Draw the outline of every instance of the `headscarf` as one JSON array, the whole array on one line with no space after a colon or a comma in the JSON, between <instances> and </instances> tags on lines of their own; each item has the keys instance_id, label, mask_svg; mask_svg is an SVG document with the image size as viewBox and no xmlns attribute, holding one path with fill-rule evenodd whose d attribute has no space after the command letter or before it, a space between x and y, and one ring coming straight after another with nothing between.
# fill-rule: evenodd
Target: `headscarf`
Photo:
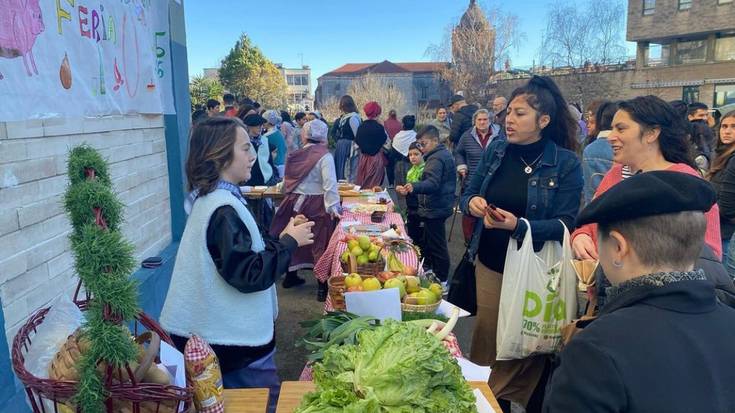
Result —
<instances>
[{"instance_id":1,"label":"headscarf","mask_svg":"<svg viewBox=\"0 0 735 413\"><path fill-rule=\"evenodd\" d=\"M263 113L263 118L265 118L267 122L273 125L277 128L279 128L282 121L282 119L279 112L275 110L268 110Z\"/></svg>"},{"instance_id":2,"label":"headscarf","mask_svg":"<svg viewBox=\"0 0 735 413\"><path fill-rule=\"evenodd\" d=\"M365 104L363 109L366 116L370 119L375 119L381 114L382 110L381 106L376 102L375 101L371 101Z\"/></svg>"},{"instance_id":3,"label":"headscarf","mask_svg":"<svg viewBox=\"0 0 735 413\"><path fill-rule=\"evenodd\" d=\"M307 139L319 142L327 142L328 128L327 124L322 121L318 119L314 120L310 121L305 124L305 129L307 132Z\"/></svg>"}]
</instances>

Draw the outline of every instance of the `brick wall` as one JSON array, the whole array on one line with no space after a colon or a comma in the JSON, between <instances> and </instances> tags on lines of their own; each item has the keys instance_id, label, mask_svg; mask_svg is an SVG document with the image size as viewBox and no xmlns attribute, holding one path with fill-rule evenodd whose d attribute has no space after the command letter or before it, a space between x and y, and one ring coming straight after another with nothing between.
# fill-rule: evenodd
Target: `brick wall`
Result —
<instances>
[{"instance_id":1,"label":"brick wall","mask_svg":"<svg viewBox=\"0 0 735 413\"><path fill-rule=\"evenodd\" d=\"M571 101L581 100L585 104L589 103L590 98L621 99L629 99L637 96L653 94L667 100L682 99L683 89L681 85L671 86L663 86L667 82L686 82L705 81L700 87L700 101L710 106L713 105L715 85L706 81L714 79L724 79L735 78L735 62L712 63L681 65L595 73L588 73L551 76L557 84L567 99ZM529 79L511 79L497 81L497 91L499 95L509 96L515 88L525 84ZM579 92L580 85L589 92L586 100L580 99ZM634 85L647 85L651 87L630 87Z\"/></svg>"},{"instance_id":2,"label":"brick wall","mask_svg":"<svg viewBox=\"0 0 735 413\"><path fill-rule=\"evenodd\" d=\"M67 153L70 147L86 142L97 149L109 160L114 189L125 206L124 234L135 246L136 257L141 258L157 254L171 242L169 194L166 153L162 116L135 115L84 119L55 119L0 123L0 250L0 299L5 320L4 327L9 343L19 327L29 315L63 293L72 294L77 280L73 270L73 259L69 250L68 236L71 228L62 206L64 192L67 184L66 169Z\"/></svg>"},{"instance_id":3,"label":"brick wall","mask_svg":"<svg viewBox=\"0 0 735 413\"><path fill-rule=\"evenodd\" d=\"M627 40L632 41L669 38L685 36L698 33L728 30L734 28L735 10L735 2L718 5L718 0L693 0L690 9L678 11L679 0L656 0L654 14L643 16L643 0L629 0L628 5L627 32Z\"/></svg>"}]
</instances>

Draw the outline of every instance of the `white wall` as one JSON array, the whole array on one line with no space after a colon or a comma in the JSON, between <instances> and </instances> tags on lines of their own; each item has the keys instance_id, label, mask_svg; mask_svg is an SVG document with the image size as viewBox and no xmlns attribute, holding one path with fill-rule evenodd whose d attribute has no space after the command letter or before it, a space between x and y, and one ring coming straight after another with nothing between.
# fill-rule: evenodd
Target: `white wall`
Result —
<instances>
[{"instance_id":1,"label":"white wall","mask_svg":"<svg viewBox=\"0 0 735 413\"><path fill-rule=\"evenodd\" d=\"M132 115L100 118L56 119L0 123L0 298L5 319L5 332L9 341L28 316L62 293L72 294L77 282L68 240L71 227L63 209L63 194L68 183L66 172L67 153L70 147L86 142L98 150L109 161L114 189L125 206L124 235L135 245L136 259L158 254L171 240L170 215L166 151L162 116Z\"/></svg>"}]
</instances>

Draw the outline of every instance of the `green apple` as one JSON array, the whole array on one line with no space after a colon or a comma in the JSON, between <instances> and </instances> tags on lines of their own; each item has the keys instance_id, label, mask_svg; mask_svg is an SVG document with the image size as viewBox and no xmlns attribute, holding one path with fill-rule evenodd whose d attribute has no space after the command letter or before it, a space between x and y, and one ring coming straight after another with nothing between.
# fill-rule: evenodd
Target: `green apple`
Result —
<instances>
[{"instance_id":1,"label":"green apple","mask_svg":"<svg viewBox=\"0 0 735 413\"><path fill-rule=\"evenodd\" d=\"M363 281L361 276L356 273L352 273L345 277L345 283L346 287L353 287L362 285Z\"/></svg>"},{"instance_id":2,"label":"green apple","mask_svg":"<svg viewBox=\"0 0 735 413\"><path fill-rule=\"evenodd\" d=\"M380 290L381 286L380 282L377 278L373 277L363 280L362 286L363 284L363 291L369 291Z\"/></svg>"},{"instance_id":3,"label":"green apple","mask_svg":"<svg viewBox=\"0 0 735 413\"><path fill-rule=\"evenodd\" d=\"M350 252L348 251L346 251L341 254L340 259L341 262L346 264L349 262L349 258Z\"/></svg>"},{"instance_id":4,"label":"green apple","mask_svg":"<svg viewBox=\"0 0 735 413\"><path fill-rule=\"evenodd\" d=\"M374 262L378 261L378 257L379 257L378 251L369 251L368 254L368 258L370 262Z\"/></svg>"},{"instance_id":5,"label":"green apple","mask_svg":"<svg viewBox=\"0 0 735 413\"><path fill-rule=\"evenodd\" d=\"M369 261L369 256L364 254L362 255L357 256L357 264L360 265L364 265L368 263Z\"/></svg>"},{"instance_id":6,"label":"green apple","mask_svg":"<svg viewBox=\"0 0 735 413\"><path fill-rule=\"evenodd\" d=\"M441 297L443 293L443 289L441 285L437 283L433 283L429 286L429 290L433 293L434 293L436 297Z\"/></svg>"},{"instance_id":7,"label":"green apple","mask_svg":"<svg viewBox=\"0 0 735 413\"><path fill-rule=\"evenodd\" d=\"M361 249L368 251L371 245L370 239L367 235L362 235L358 237L358 243Z\"/></svg>"},{"instance_id":8,"label":"green apple","mask_svg":"<svg viewBox=\"0 0 735 413\"><path fill-rule=\"evenodd\" d=\"M385 282L383 287L384 289L393 288L398 288L399 290L399 294L401 299L403 299L406 294L406 292L404 284L399 280L395 278L391 279L390 279Z\"/></svg>"},{"instance_id":9,"label":"green apple","mask_svg":"<svg viewBox=\"0 0 735 413\"><path fill-rule=\"evenodd\" d=\"M354 239L353 239L349 241L348 240L347 246L348 244L348 250L351 250L356 247L360 245L359 244L358 240Z\"/></svg>"},{"instance_id":10,"label":"green apple","mask_svg":"<svg viewBox=\"0 0 735 413\"><path fill-rule=\"evenodd\" d=\"M363 255L364 252L358 245L350 250L350 253L355 256L358 257L362 255Z\"/></svg>"},{"instance_id":11,"label":"green apple","mask_svg":"<svg viewBox=\"0 0 735 413\"><path fill-rule=\"evenodd\" d=\"M422 305L426 305L433 304L437 302L437 297L428 289L421 289L417 294L418 304Z\"/></svg>"}]
</instances>

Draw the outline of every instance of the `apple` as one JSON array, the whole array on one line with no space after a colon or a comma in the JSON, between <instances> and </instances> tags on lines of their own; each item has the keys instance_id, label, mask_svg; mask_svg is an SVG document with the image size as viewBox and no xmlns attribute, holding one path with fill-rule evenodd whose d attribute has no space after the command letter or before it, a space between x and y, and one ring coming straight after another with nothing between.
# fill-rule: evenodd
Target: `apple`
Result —
<instances>
[{"instance_id":1,"label":"apple","mask_svg":"<svg viewBox=\"0 0 735 413\"><path fill-rule=\"evenodd\" d=\"M360 265L364 265L368 263L369 261L369 257L366 255L364 254L357 257L357 264Z\"/></svg>"},{"instance_id":2,"label":"apple","mask_svg":"<svg viewBox=\"0 0 735 413\"><path fill-rule=\"evenodd\" d=\"M368 258L370 262L377 262L379 256L378 251L371 251L369 252L368 253Z\"/></svg>"},{"instance_id":3,"label":"apple","mask_svg":"<svg viewBox=\"0 0 735 413\"><path fill-rule=\"evenodd\" d=\"M436 297L441 297L443 293L443 289L441 285L441 284L436 283L432 283L429 287L429 290L433 293L434 293Z\"/></svg>"},{"instance_id":4,"label":"apple","mask_svg":"<svg viewBox=\"0 0 735 413\"><path fill-rule=\"evenodd\" d=\"M363 288L363 291L370 291L379 290L381 289L381 285L379 280L378 279L374 277L369 277L371 278L364 279L362 284Z\"/></svg>"},{"instance_id":5,"label":"apple","mask_svg":"<svg viewBox=\"0 0 735 413\"><path fill-rule=\"evenodd\" d=\"M350 255L349 251L346 251L342 253L340 257L340 261L345 264L347 264L349 261L349 257Z\"/></svg>"},{"instance_id":6,"label":"apple","mask_svg":"<svg viewBox=\"0 0 735 413\"><path fill-rule=\"evenodd\" d=\"M406 291L409 293L419 292L421 290L419 278L414 276L407 276L405 277L406 281Z\"/></svg>"},{"instance_id":7,"label":"apple","mask_svg":"<svg viewBox=\"0 0 735 413\"><path fill-rule=\"evenodd\" d=\"M359 246L359 242L355 239L351 239L353 240L348 241L347 246L348 244L348 250L351 250L358 246Z\"/></svg>"},{"instance_id":8,"label":"apple","mask_svg":"<svg viewBox=\"0 0 735 413\"><path fill-rule=\"evenodd\" d=\"M362 285L355 285L357 286L352 286L347 288L347 292L358 292L363 291L363 289Z\"/></svg>"},{"instance_id":9,"label":"apple","mask_svg":"<svg viewBox=\"0 0 735 413\"><path fill-rule=\"evenodd\" d=\"M437 302L437 298L434 294L434 293L429 290L424 288L420 290L417 294L417 300L419 305L426 305L433 304Z\"/></svg>"},{"instance_id":10,"label":"apple","mask_svg":"<svg viewBox=\"0 0 735 413\"><path fill-rule=\"evenodd\" d=\"M360 248L366 251L370 249L371 244L370 239L367 235L362 235L358 237L358 243Z\"/></svg>"},{"instance_id":11,"label":"apple","mask_svg":"<svg viewBox=\"0 0 735 413\"><path fill-rule=\"evenodd\" d=\"M401 300L406 294L406 292L404 284L399 280L397 278L393 278L386 281L383 287L384 289L393 288L397 288L399 289L399 293Z\"/></svg>"},{"instance_id":12,"label":"apple","mask_svg":"<svg viewBox=\"0 0 735 413\"><path fill-rule=\"evenodd\" d=\"M352 273L345 277L345 283L346 287L351 288L349 287L361 286L363 282L362 278L359 274L355 273Z\"/></svg>"},{"instance_id":13,"label":"apple","mask_svg":"<svg viewBox=\"0 0 735 413\"><path fill-rule=\"evenodd\" d=\"M358 246L355 247L350 250L350 252L351 254L357 257L361 256L364 253L362 249Z\"/></svg>"}]
</instances>

